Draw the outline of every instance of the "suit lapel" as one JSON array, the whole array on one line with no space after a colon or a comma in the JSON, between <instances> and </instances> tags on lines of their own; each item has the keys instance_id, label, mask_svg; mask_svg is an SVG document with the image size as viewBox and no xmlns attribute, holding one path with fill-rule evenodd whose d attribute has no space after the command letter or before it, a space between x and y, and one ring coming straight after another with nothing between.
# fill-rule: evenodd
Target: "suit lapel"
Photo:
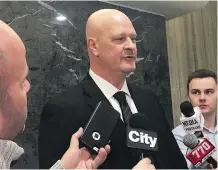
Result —
<instances>
[{"instance_id":1,"label":"suit lapel","mask_svg":"<svg viewBox=\"0 0 218 170\"><path fill-rule=\"evenodd\" d=\"M92 111L96 108L97 104L101 101L105 101L109 103L110 105L110 103L93 80L89 74L87 74L82 83L83 85L83 89L85 101L88 105L89 109L93 110ZM135 104L137 109L139 113L143 113L145 108L144 107L144 102L146 101L141 100L141 97L139 96L142 96L140 91L135 88L133 84L127 83L128 88Z\"/></svg>"},{"instance_id":2,"label":"suit lapel","mask_svg":"<svg viewBox=\"0 0 218 170\"><path fill-rule=\"evenodd\" d=\"M83 81L83 89L85 100L90 108L93 110L96 108L97 104L101 101L105 101L109 103L110 104L106 97L104 95L96 84L93 80L89 74L88 73Z\"/></svg>"},{"instance_id":3,"label":"suit lapel","mask_svg":"<svg viewBox=\"0 0 218 170\"><path fill-rule=\"evenodd\" d=\"M140 95L141 96L142 96L141 93L141 91L140 91L133 85L129 83L127 83L128 88L130 93L135 105L136 105L136 107L138 111L138 113L143 113L144 109L145 109L144 107L144 103L145 101L141 99Z\"/></svg>"}]
</instances>

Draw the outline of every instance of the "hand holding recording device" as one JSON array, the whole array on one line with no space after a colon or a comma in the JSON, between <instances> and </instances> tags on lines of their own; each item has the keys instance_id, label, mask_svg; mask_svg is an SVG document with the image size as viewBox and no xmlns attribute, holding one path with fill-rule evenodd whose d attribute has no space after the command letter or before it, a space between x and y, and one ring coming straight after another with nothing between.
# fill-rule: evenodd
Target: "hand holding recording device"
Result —
<instances>
[{"instance_id":1,"label":"hand holding recording device","mask_svg":"<svg viewBox=\"0 0 218 170\"><path fill-rule=\"evenodd\" d=\"M120 116L119 112L118 112L108 103L104 101L100 101L97 105L91 117L86 125L84 129L84 133L83 134L79 140L89 149L96 154L98 153L101 147L105 147L108 143L110 139L110 137L115 127Z\"/></svg>"}]
</instances>

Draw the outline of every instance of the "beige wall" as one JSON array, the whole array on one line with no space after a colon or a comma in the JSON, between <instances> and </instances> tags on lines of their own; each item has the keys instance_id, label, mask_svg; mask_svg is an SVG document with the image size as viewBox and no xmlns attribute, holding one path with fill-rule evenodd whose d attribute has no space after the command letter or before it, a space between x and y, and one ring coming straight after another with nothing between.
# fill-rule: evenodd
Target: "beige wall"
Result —
<instances>
[{"instance_id":1,"label":"beige wall","mask_svg":"<svg viewBox=\"0 0 218 170\"><path fill-rule=\"evenodd\" d=\"M168 49L169 65L170 76L171 90L173 111L174 123L175 126L181 123L179 122L180 112L180 103L187 99L186 94L186 83L189 73L198 69L202 68L206 68L217 72L217 7L216 0L208 3L205 7L198 11L190 13L186 15L170 20L166 22L166 29Z\"/></svg>"}]
</instances>

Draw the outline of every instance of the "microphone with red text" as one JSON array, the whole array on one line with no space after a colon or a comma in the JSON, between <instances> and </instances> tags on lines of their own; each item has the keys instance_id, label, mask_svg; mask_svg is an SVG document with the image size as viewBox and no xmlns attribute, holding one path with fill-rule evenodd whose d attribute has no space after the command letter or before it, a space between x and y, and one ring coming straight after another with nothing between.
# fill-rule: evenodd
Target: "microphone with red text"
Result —
<instances>
[{"instance_id":1,"label":"microphone with red text","mask_svg":"<svg viewBox=\"0 0 218 170\"><path fill-rule=\"evenodd\" d=\"M186 157L195 167L199 167L201 165L206 161L208 163L213 165L213 168L217 168L217 161L212 157L211 156L214 151L215 151L215 147L210 141L205 138L203 138L200 140L198 140L196 136L193 134L186 134L183 139L183 143L189 148L192 149L186 156Z\"/></svg>"},{"instance_id":2,"label":"microphone with red text","mask_svg":"<svg viewBox=\"0 0 218 170\"><path fill-rule=\"evenodd\" d=\"M204 119L200 111L199 107L193 107L191 103L189 101L185 101L180 104L180 107L182 114L180 118L181 123L183 127L187 134L188 133L193 133L198 137L204 137L203 133L202 132L203 127L204 123Z\"/></svg>"},{"instance_id":3,"label":"microphone with red text","mask_svg":"<svg viewBox=\"0 0 218 170\"><path fill-rule=\"evenodd\" d=\"M149 123L147 119L144 114L140 113L136 113L131 116L129 120L129 126L127 126L127 146L131 148L134 148L134 150L139 156L140 154L139 158L140 160L144 158L145 156L143 151L146 151L146 157L150 158L153 165L154 163L154 156L153 158L154 151L157 151L158 149L157 133L149 130Z\"/></svg>"}]
</instances>

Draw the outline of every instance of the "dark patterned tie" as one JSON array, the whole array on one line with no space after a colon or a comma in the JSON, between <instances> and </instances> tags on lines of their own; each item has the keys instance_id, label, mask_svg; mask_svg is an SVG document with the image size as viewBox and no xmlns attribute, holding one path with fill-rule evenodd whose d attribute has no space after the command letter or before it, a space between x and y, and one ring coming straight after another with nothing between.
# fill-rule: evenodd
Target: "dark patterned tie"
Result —
<instances>
[{"instance_id":1,"label":"dark patterned tie","mask_svg":"<svg viewBox=\"0 0 218 170\"><path fill-rule=\"evenodd\" d=\"M128 124L129 117L130 117L132 113L130 108L126 100L125 92L120 91L116 93L115 93L113 97L119 102L121 109L123 119L126 124Z\"/></svg>"}]
</instances>

